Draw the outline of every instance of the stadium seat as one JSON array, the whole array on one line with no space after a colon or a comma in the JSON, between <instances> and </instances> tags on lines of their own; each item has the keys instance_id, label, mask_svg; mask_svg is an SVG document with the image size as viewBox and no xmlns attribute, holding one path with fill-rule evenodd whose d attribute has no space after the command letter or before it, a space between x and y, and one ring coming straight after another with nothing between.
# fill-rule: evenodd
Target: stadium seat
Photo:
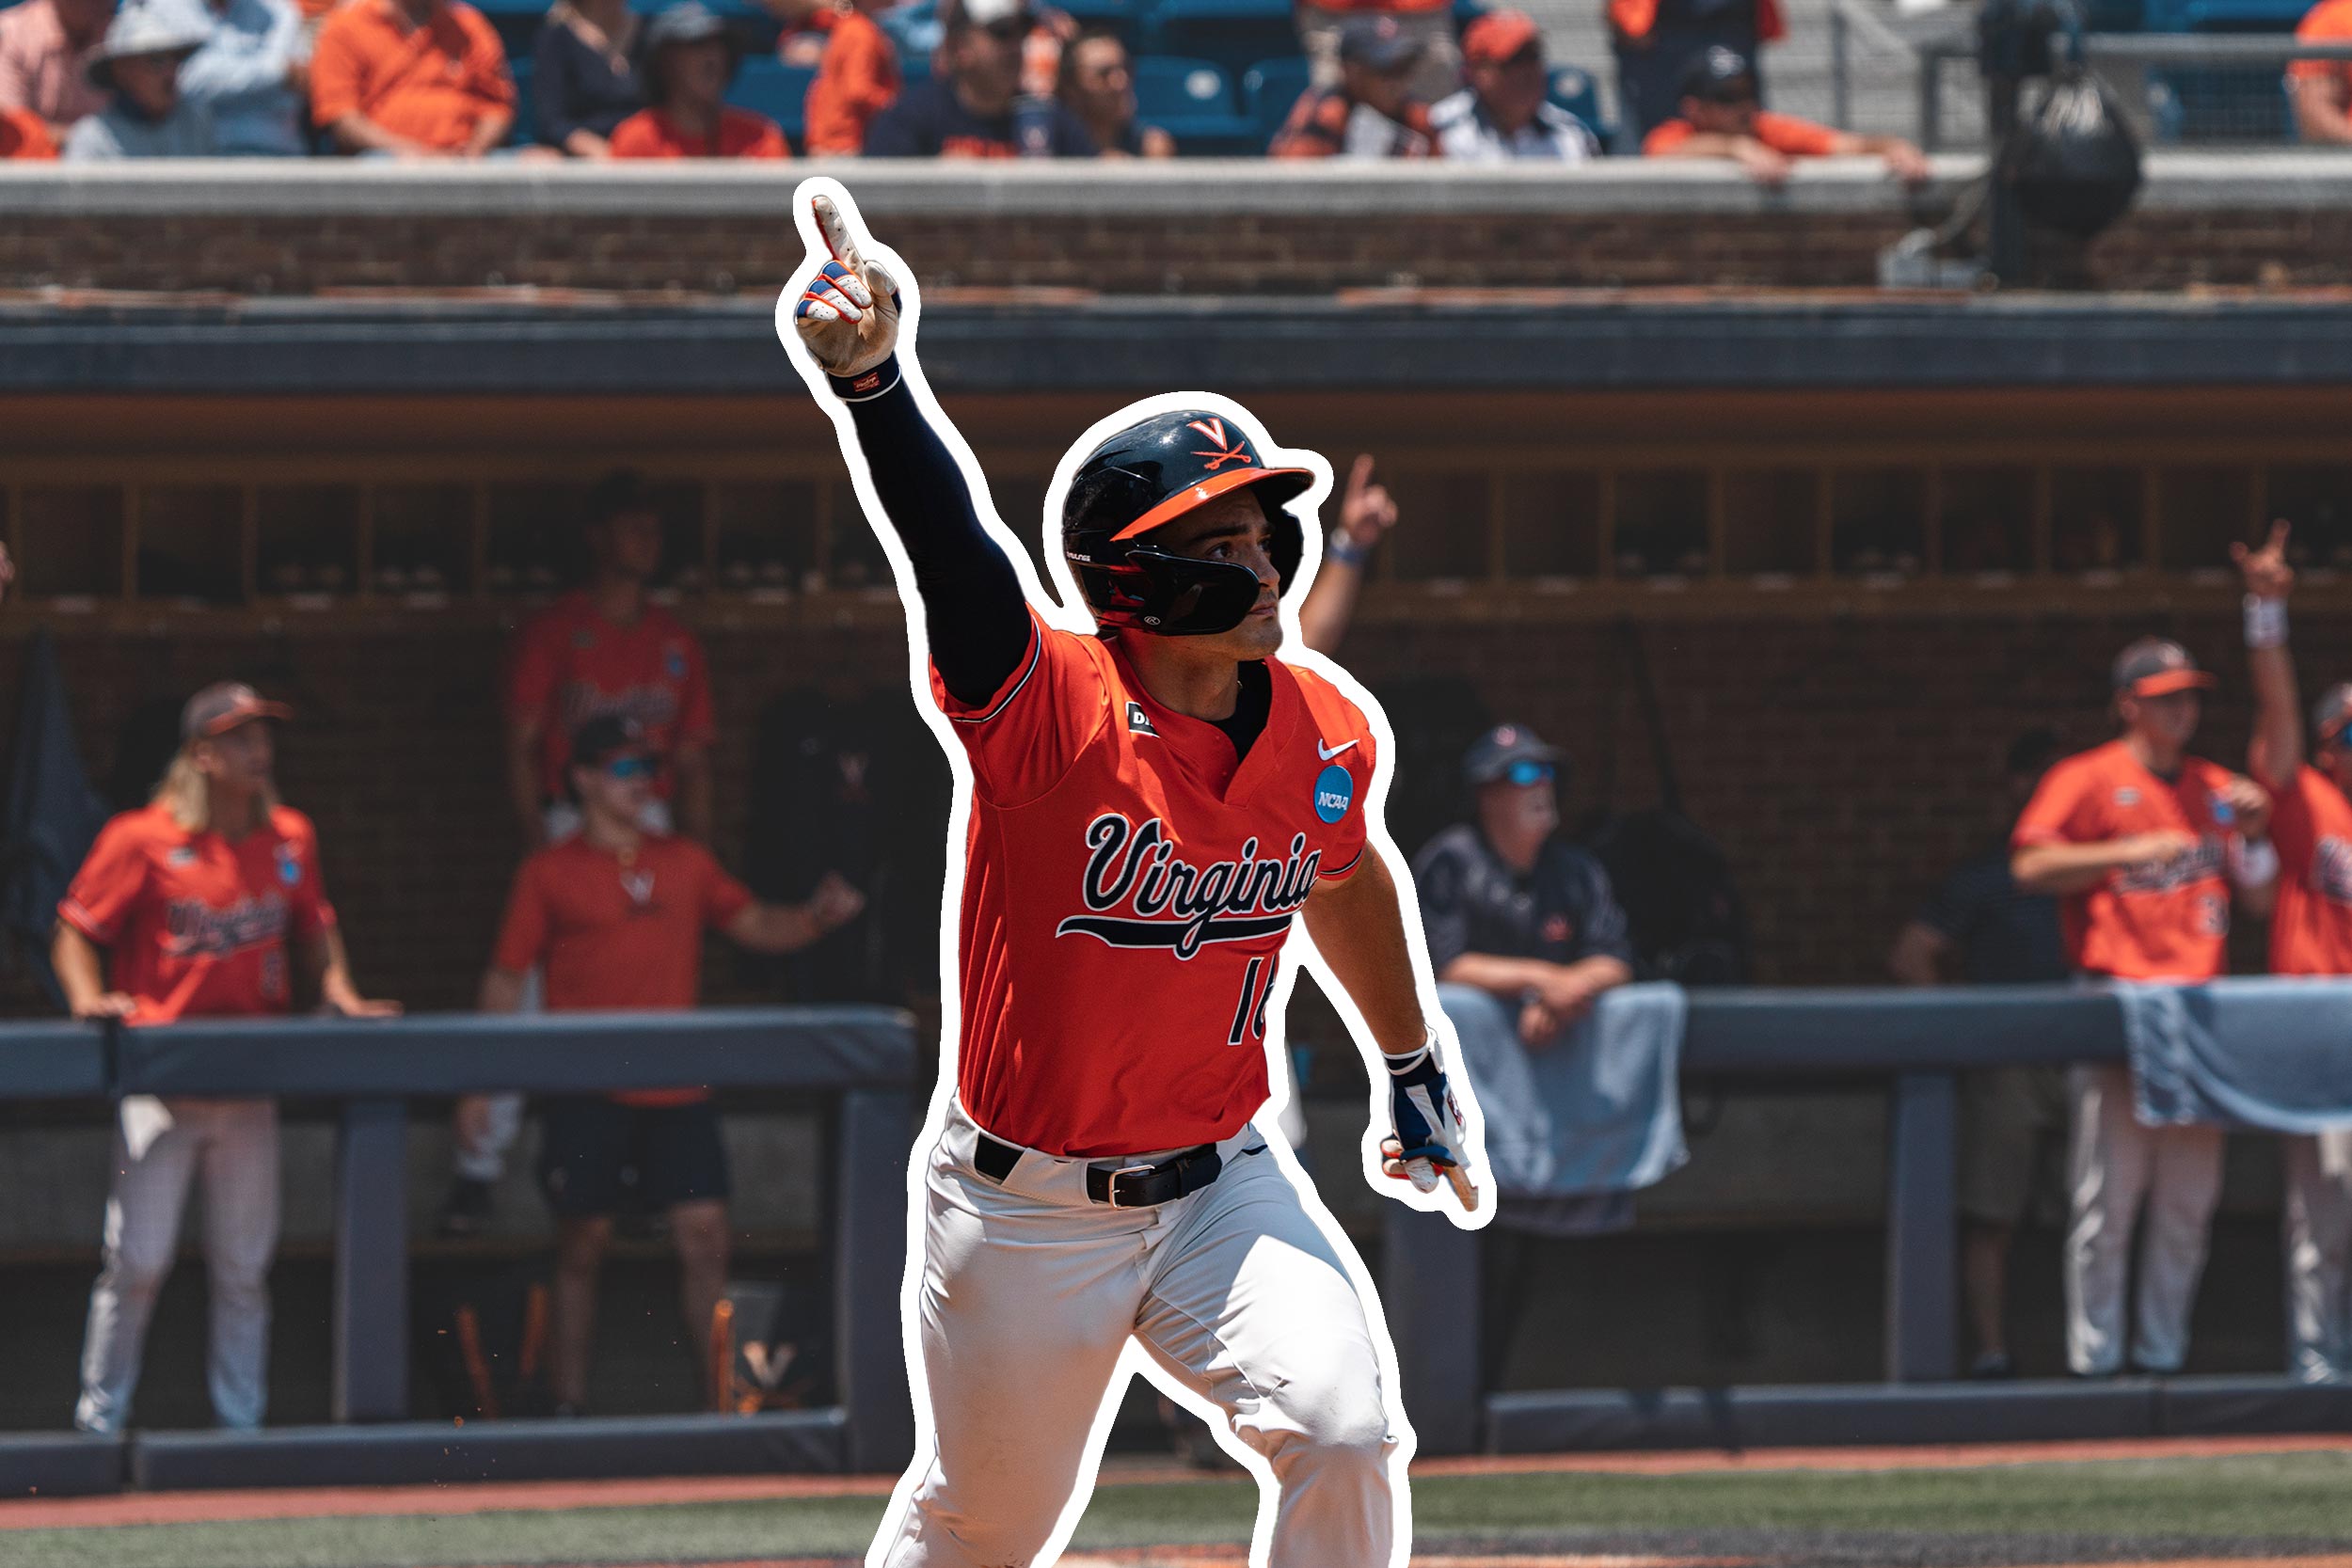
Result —
<instances>
[{"instance_id":1,"label":"stadium seat","mask_svg":"<svg viewBox=\"0 0 2352 1568\"><path fill-rule=\"evenodd\" d=\"M1150 0L1056 0L1056 8L1069 15L1083 27L1106 29L1120 38L1132 54L1139 52L1145 45L1145 30L1151 7Z\"/></svg>"},{"instance_id":2,"label":"stadium seat","mask_svg":"<svg viewBox=\"0 0 2352 1568\"><path fill-rule=\"evenodd\" d=\"M1239 154L1252 150L1254 120L1239 112L1229 78L1215 63L1200 59L1149 55L1135 60L1134 69L1138 121L1168 131L1182 150L1200 155Z\"/></svg>"},{"instance_id":3,"label":"stadium seat","mask_svg":"<svg viewBox=\"0 0 2352 1568\"><path fill-rule=\"evenodd\" d=\"M1597 134L1603 130L1597 87L1590 72L1580 67L1571 65L1555 68L1550 73L1548 97L1553 104L1576 116Z\"/></svg>"},{"instance_id":4,"label":"stadium seat","mask_svg":"<svg viewBox=\"0 0 2352 1568\"><path fill-rule=\"evenodd\" d=\"M1242 78L1245 108L1252 122L1255 141L1262 151L1272 139L1307 88L1311 68L1304 55L1262 60L1248 69Z\"/></svg>"},{"instance_id":5,"label":"stadium seat","mask_svg":"<svg viewBox=\"0 0 2352 1568\"><path fill-rule=\"evenodd\" d=\"M1152 53L1207 59L1232 75L1238 75L1253 61L1298 50L1298 42L1292 0L1161 0L1145 22L1144 41Z\"/></svg>"},{"instance_id":6,"label":"stadium seat","mask_svg":"<svg viewBox=\"0 0 2352 1568\"><path fill-rule=\"evenodd\" d=\"M775 120L797 147L802 142L805 127L805 98L816 72L812 68L788 66L770 56L750 58L743 63L726 97L727 103L760 114Z\"/></svg>"}]
</instances>

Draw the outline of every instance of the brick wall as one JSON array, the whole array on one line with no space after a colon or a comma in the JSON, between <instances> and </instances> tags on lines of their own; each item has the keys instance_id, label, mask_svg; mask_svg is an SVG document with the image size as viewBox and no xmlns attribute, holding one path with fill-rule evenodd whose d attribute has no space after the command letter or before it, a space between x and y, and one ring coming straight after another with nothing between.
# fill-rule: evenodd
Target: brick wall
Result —
<instances>
[{"instance_id":1,"label":"brick wall","mask_svg":"<svg viewBox=\"0 0 2352 1568\"><path fill-rule=\"evenodd\" d=\"M887 227L894 246L924 265L927 285L975 287L1076 287L1109 293L1295 293L1461 281L1464 257L1477 258L1471 282L1482 287L1870 287L1878 251L1915 223L1890 200L1883 211L1459 214L1438 221L1371 214L1222 215L1211 221L1135 215L893 215ZM513 286L726 293L773 291L801 261L798 234L769 214L683 218L524 212L497 215L14 214L0 230L0 289L44 287L298 294L334 289ZM2352 282L2352 207L2294 211L2137 213L2079 259L2055 261L2053 275L2111 288L2169 290L2198 285L2308 286Z\"/></svg>"},{"instance_id":2,"label":"brick wall","mask_svg":"<svg viewBox=\"0 0 2352 1568\"><path fill-rule=\"evenodd\" d=\"M2104 739L2102 672L2116 647L2149 629L2176 635L2221 673L2225 687L2200 748L2224 761L2242 758L2248 704L2233 620L2122 615L2106 618L1658 622L1644 628L1691 814L1729 849L1752 911L1761 979L1775 983L1871 982L1893 930L1944 867L1999 831L1998 760L2019 728L2050 723L2073 745ZM306 710L282 750L286 795L320 821L327 872L365 981L421 1007L464 1006L473 991L516 852L497 768L496 628L441 628L423 617L399 633L293 640L191 635L67 639L62 649L78 726L94 776L107 775L124 719L145 699L180 694L227 670L246 674ZM1590 803L1601 749L1618 748L1622 800L1638 805L1654 798L1648 746L1629 696L1611 712L1607 626L1441 627L1386 612L1361 628L1343 656L1372 684L1406 673L1458 672L1471 678L1494 713L1530 721L1577 757L1571 811ZM893 688L905 656L895 632L854 630L793 633L719 632L708 639L723 734L717 759L722 851L739 862L746 816L750 732L762 703L788 687L814 686L844 698L871 684ZM2298 622L2298 660L2313 683L2352 670L2352 616ZM14 692L23 643L0 645L0 691ZM744 999L724 961L713 961L714 997Z\"/></svg>"}]
</instances>

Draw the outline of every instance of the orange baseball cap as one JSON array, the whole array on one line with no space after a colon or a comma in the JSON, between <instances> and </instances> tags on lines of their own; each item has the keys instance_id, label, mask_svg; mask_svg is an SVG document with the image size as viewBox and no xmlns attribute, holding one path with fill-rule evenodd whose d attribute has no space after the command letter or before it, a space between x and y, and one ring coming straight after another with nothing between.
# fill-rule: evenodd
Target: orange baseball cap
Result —
<instances>
[{"instance_id":1,"label":"orange baseball cap","mask_svg":"<svg viewBox=\"0 0 2352 1568\"><path fill-rule=\"evenodd\" d=\"M1505 8L1489 11L1473 20L1461 36L1461 49L1466 59L1473 64L1499 65L1512 60L1531 45L1541 45L1541 33L1534 19L1520 10Z\"/></svg>"},{"instance_id":2,"label":"orange baseball cap","mask_svg":"<svg viewBox=\"0 0 2352 1568\"><path fill-rule=\"evenodd\" d=\"M183 708L181 727L183 741L216 736L255 719L291 720L293 711L282 704L262 700L250 686L236 682L220 682L204 689L190 699Z\"/></svg>"},{"instance_id":3,"label":"orange baseball cap","mask_svg":"<svg viewBox=\"0 0 2352 1568\"><path fill-rule=\"evenodd\" d=\"M2192 689L2209 689L2218 685L2216 677L2199 669L2191 656L2179 642L2153 637L2137 640L2123 649L2115 661L2111 674L2116 692L2146 698Z\"/></svg>"}]
</instances>

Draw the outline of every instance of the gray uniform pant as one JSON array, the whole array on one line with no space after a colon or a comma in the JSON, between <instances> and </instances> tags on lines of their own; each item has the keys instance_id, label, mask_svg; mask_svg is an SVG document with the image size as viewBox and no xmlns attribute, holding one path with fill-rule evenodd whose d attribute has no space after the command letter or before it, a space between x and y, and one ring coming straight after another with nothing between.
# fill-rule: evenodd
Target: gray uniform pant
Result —
<instances>
[{"instance_id":1,"label":"gray uniform pant","mask_svg":"<svg viewBox=\"0 0 2352 1568\"><path fill-rule=\"evenodd\" d=\"M2305 1383L2337 1383L2352 1380L2352 1129L2284 1139L2285 1197L2283 1219L2290 1375Z\"/></svg>"},{"instance_id":2,"label":"gray uniform pant","mask_svg":"<svg viewBox=\"0 0 2352 1568\"><path fill-rule=\"evenodd\" d=\"M1086 1163L1025 1151L1000 1187L973 1165L977 1129L954 1107L928 1166L925 1252L918 1297L921 1369L936 1440L915 1457L909 1504L885 1522L869 1560L892 1568L1021 1568L1037 1561L1099 1457L1098 1418L1130 1338L1176 1382L1220 1408L1231 1430L1279 1491L1270 1538L1269 1568L1384 1568L1400 1554L1404 1426L1383 1399L1381 1349L1333 1239L1316 1224L1254 1127L1219 1146L1224 1171L1209 1188L1158 1207L1119 1211L1085 1197Z\"/></svg>"},{"instance_id":3,"label":"gray uniform pant","mask_svg":"<svg viewBox=\"0 0 2352 1568\"><path fill-rule=\"evenodd\" d=\"M86 1433L117 1433L128 1422L155 1299L175 1259L181 1219L190 1185L201 1174L204 1195L203 1240L210 1291L209 1388L216 1419L224 1428L258 1428L264 1416L270 1307L267 1280L279 1227L278 1148L276 1104L271 1100L191 1100L132 1096L122 1101L115 1144L115 1171L105 1214L103 1270L91 1292L74 1424Z\"/></svg>"},{"instance_id":4,"label":"gray uniform pant","mask_svg":"<svg viewBox=\"0 0 2352 1568\"><path fill-rule=\"evenodd\" d=\"M2206 1256L2209 1225L2220 1190L2224 1135L2216 1128L2198 1126L2148 1127L2136 1117L2129 1071L2119 1066L2076 1066L2068 1074L2072 1109L2070 1154L2071 1219L2064 1255L2069 1367L2079 1375L2099 1375L2121 1370L2125 1357L2123 1328L2125 1288L2134 1229L2145 1209L2130 1360L2140 1369L2160 1373L2178 1370L2185 1359L2191 1309Z\"/></svg>"}]
</instances>

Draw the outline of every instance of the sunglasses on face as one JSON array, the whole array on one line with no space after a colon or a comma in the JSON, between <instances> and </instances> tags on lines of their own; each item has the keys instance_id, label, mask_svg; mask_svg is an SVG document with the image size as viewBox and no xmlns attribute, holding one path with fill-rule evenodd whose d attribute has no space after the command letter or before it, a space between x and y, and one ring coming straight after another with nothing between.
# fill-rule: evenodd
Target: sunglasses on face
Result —
<instances>
[{"instance_id":1,"label":"sunglasses on face","mask_svg":"<svg viewBox=\"0 0 2352 1568\"><path fill-rule=\"evenodd\" d=\"M1503 777L1508 784L1521 787L1553 782L1556 769L1549 764L1523 760L1512 763Z\"/></svg>"},{"instance_id":2,"label":"sunglasses on face","mask_svg":"<svg viewBox=\"0 0 2352 1568\"><path fill-rule=\"evenodd\" d=\"M607 776L619 783L641 779L651 779L656 769L653 758L640 755L624 755L611 760L603 768Z\"/></svg>"}]
</instances>

